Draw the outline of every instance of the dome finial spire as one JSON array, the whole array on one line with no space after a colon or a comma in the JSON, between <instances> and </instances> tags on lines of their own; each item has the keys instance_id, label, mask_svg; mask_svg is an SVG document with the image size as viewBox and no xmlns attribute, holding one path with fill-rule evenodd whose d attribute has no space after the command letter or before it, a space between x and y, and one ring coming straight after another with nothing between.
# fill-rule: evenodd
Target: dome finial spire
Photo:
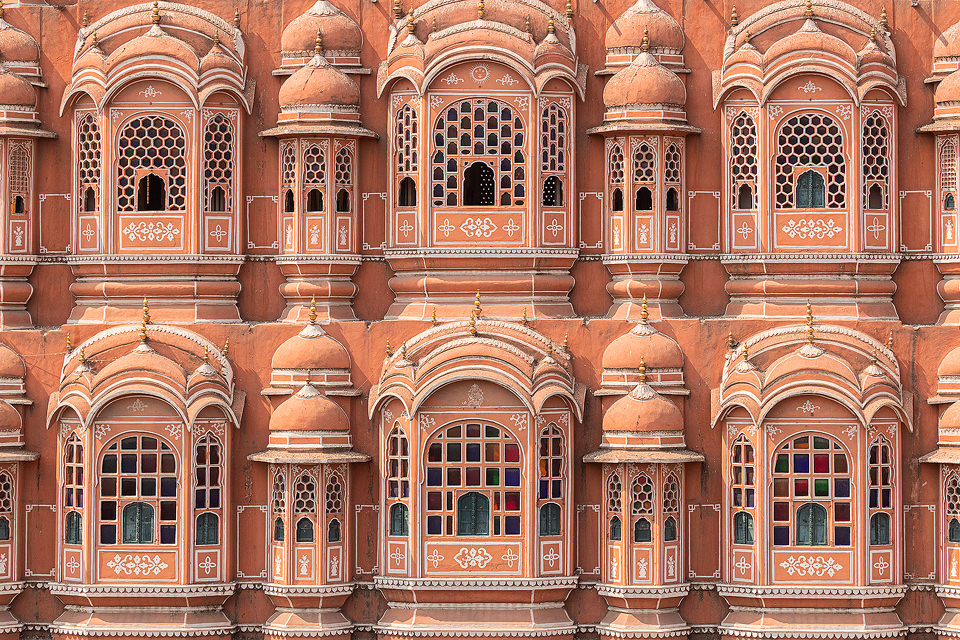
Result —
<instances>
[{"instance_id":1,"label":"dome finial spire","mask_svg":"<svg viewBox=\"0 0 960 640\"><path fill-rule=\"evenodd\" d=\"M233 22L235 28L238 29L240 28L240 13L239 8L235 9L235 10Z\"/></svg>"},{"instance_id":2,"label":"dome finial spire","mask_svg":"<svg viewBox=\"0 0 960 640\"><path fill-rule=\"evenodd\" d=\"M151 20L154 25L158 25L161 21L161 17L158 2L158 0L154 0L152 7L151 14Z\"/></svg>"},{"instance_id":3,"label":"dome finial spire","mask_svg":"<svg viewBox=\"0 0 960 640\"><path fill-rule=\"evenodd\" d=\"M641 355L639 369L640 383L645 384L647 379L646 366L644 358Z\"/></svg>"},{"instance_id":4,"label":"dome finial spire","mask_svg":"<svg viewBox=\"0 0 960 640\"><path fill-rule=\"evenodd\" d=\"M641 304L641 324L645 325L648 324L649 313L648 308L647 298L645 293L644 293Z\"/></svg>"},{"instance_id":5,"label":"dome finial spire","mask_svg":"<svg viewBox=\"0 0 960 640\"><path fill-rule=\"evenodd\" d=\"M323 46L322 34L321 29L318 28L315 43L315 48L314 50L315 56L322 56Z\"/></svg>"},{"instance_id":6,"label":"dome finial spire","mask_svg":"<svg viewBox=\"0 0 960 640\"><path fill-rule=\"evenodd\" d=\"M548 35L554 35L555 33L555 23L553 19L551 18L548 22Z\"/></svg>"},{"instance_id":7,"label":"dome finial spire","mask_svg":"<svg viewBox=\"0 0 960 640\"><path fill-rule=\"evenodd\" d=\"M648 52L650 43L649 36L648 28L645 26L642 40L641 45L641 50L644 52Z\"/></svg>"},{"instance_id":8,"label":"dome finial spire","mask_svg":"<svg viewBox=\"0 0 960 640\"><path fill-rule=\"evenodd\" d=\"M485 10L484 0L478 0L478 4L477 11L478 19L481 20L484 18L484 14Z\"/></svg>"},{"instance_id":9,"label":"dome finial spire","mask_svg":"<svg viewBox=\"0 0 960 640\"><path fill-rule=\"evenodd\" d=\"M309 325L315 325L317 320L316 303L315 297L311 298L311 303L309 311Z\"/></svg>"},{"instance_id":10,"label":"dome finial spire","mask_svg":"<svg viewBox=\"0 0 960 640\"><path fill-rule=\"evenodd\" d=\"M151 320L148 300L145 296L143 299L142 314L142 324L149 324Z\"/></svg>"},{"instance_id":11,"label":"dome finial spire","mask_svg":"<svg viewBox=\"0 0 960 640\"><path fill-rule=\"evenodd\" d=\"M407 28L409 33L413 34L416 24L414 20L414 16L412 6L407 14Z\"/></svg>"},{"instance_id":12,"label":"dome finial spire","mask_svg":"<svg viewBox=\"0 0 960 640\"><path fill-rule=\"evenodd\" d=\"M804 17L810 18L814 16L814 13L812 5L812 0L806 0L805 4Z\"/></svg>"},{"instance_id":13,"label":"dome finial spire","mask_svg":"<svg viewBox=\"0 0 960 640\"><path fill-rule=\"evenodd\" d=\"M99 48L98 34L96 29L94 29L92 33L92 44L93 48Z\"/></svg>"},{"instance_id":14,"label":"dome finial spire","mask_svg":"<svg viewBox=\"0 0 960 640\"><path fill-rule=\"evenodd\" d=\"M808 300L806 309L807 329L807 336L809 344L813 344L814 340L815 331L814 326L814 318L812 310L812 305Z\"/></svg>"},{"instance_id":15,"label":"dome finial spire","mask_svg":"<svg viewBox=\"0 0 960 640\"><path fill-rule=\"evenodd\" d=\"M531 30L530 17L528 14L525 18L525 32L527 33L531 33Z\"/></svg>"},{"instance_id":16,"label":"dome finial spire","mask_svg":"<svg viewBox=\"0 0 960 640\"><path fill-rule=\"evenodd\" d=\"M473 312L475 316L479 319L481 315L482 310L481 303L481 298L479 290L476 293L474 303L474 308Z\"/></svg>"},{"instance_id":17,"label":"dome finial spire","mask_svg":"<svg viewBox=\"0 0 960 640\"><path fill-rule=\"evenodd\" d=\"M400 0L394 0L393 5L393 11L395 19L399 19L403 15L401 7Z\"/></svg>"},{"instance_id":18,"label":"dome finial spire","mask_svg":"<svg viewBox=\"0 0 960 640\"><path fill-rule=\"evenodd\" d=\"M890 30L888 20L886 7L882 7L879 21L881 27L884 31L889 33Z\"/></svg>"},{"instance_id":19,"label":"dome finial spire","mask_svg":"<svg viewBox=\"0 0 960 640\"><path fill-rule=\"evenodd\" d=\"M215 30L212 38L214 46L219 46L220 43L220 39L218 30Z\"/></svg>"},{"instance_id":20,"label":"dome finial spire","mask_svg":"<svg viewBox=\"0 0 960 640\"><path fill-rule=\"evenodd\" d=\"M739 24L739 20L738 13L736 6L735 5L731 7L730 26L735 27Z\"/></svg>"},{"instance_id":21,"label":"dome finial spire","mask_svg":"<svg viewBox=\"0 0 960 640\"><path fill-rule=\"evenodd\" d=\"M567 0L565 10L565 15L568 19L572 19L574 14L571 0Z\"/></svg>"},{"instance_id":22,"label":"dome finial spire","mask_svg":"<svg viewBox=\"0 0 960 640\"><path fill-rule=\"evenodd\" d=\"M89 24L88 15L86 11L84 11L81 25L83 28L87 28Z\"/></svg>"}]
</instances>

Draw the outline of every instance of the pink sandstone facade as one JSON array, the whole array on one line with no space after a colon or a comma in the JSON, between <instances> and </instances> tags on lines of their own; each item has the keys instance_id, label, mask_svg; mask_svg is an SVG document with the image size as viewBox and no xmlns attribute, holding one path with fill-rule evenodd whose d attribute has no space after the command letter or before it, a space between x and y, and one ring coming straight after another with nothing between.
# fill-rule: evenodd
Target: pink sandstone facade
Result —
<instances>
[{"instance_id":1,"label":"pink sandstone facade","mask_svg":"<svg viewBox=\"0 0 960 640\"><path fill-rule=\"evenodd\" d=\"M487 0L332 0L151 2L2 0L0 21L0 640L163 639L500 640L960 638L960 3L937 0Z\"/></svg>"}]
</instances>

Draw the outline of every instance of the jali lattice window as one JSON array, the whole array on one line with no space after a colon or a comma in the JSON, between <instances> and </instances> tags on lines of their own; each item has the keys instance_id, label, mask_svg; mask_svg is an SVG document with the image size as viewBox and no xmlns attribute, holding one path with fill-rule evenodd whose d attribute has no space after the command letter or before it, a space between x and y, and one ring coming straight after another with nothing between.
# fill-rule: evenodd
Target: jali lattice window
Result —
<instances>
[{"instance_id":1,"label":"jali lattice window","mask_svg":"<svg viewBox=\"0 0 960 640\"><path fill-rule=\"evenodd\" d=\"M324 509L327 521L327 542L334 543L340 542L342 537L341 524L344 512L344 488L343 481L339 475L334 472L328 479L325 489L324 497L325 505Z\"/></svg>"},{"instance_id":2,"label":"jali lattice window","mask_svg":"<svg viewBox=\"0 0 960 640\"><path fill-rule=\"evenodd\" d=\"M540 123L540 168L543 181L543 192L542 205L547 206L562 206L564 201L564 179L566 171L567 147L567 119L566 112L560 105L553 103L542 109Z\"/></svg>"},{"instance_id":3,"label":"jali lattice window","mask_svg":"<svg viewBox=\"0 0 960 640\"><path fill-rule=\"evenodd\" d=\"M677 477L671 473L664 481L662 492L663 518L663 542L673 542L678 540L678 523L680 512L680 486Z\"/></svg>"},{"instance_id":4,"label":"jali lattice window","mask_svg":"<svg viewBox=\"0 0 960 640\"><path fill-rule=\"evenodd\" d=\"M653 529L652 522L655 516L654 489L654 481L646 474L639 474L634 478L631 489L631 506L632 520L633 542L638 543L650 543L653 539Z\"/></svg>"},{"instance_id":5,"label":"jali lattice window","mask_svg":"<svg viewBox=\"0 0 960 640\"><path fill-rule=\"evenodd\" d=\"M960 521L957 520L960 515L960 478L955 472L949 474L946 478L944 486L944 496L945 512L948 522L948 541L952 543L960 543Z\"/></svg>"},{"instance_id":6,"label":"jali lattice window","mask_svg":"<svg viewBox=\"0 0 960 640\"><path fill-rule=\"evenodd\" d=\"M11 524L13 520L15 488L13 478L10 473L4 470L0 472L0 541L10 540L11 536Z\"/></svg>"},{"instance_id":7,"label":"jali lattice window","mask_svg":"<svg viewBox=\"0 0 960 640\"><path fill-rule=\"evenodd\" d=\"M781 127L777 139L777 152L774 163L775 201L777 209L789 209L805 206L820 208L843 208L846 204L846 169L842 131L833 119L817 112L790 117ZM800 186L799 179L811 172L817 173L823 183L821 188L824 195L822 206L815 196L809 205L797 201L796 192Z\"/></svg>"},{"instance_id":8,"label":"jali lattice window","mask_svg":"<svg viewBox=\"0 0 960 640\"><path fill-rule=\"evenodd\" d=\"M77 131L77 166L79 183L78 187L78 203L80 211L87 212L94 212L98 210L98 200L101 177L101 135L98 121L95 115L91 113L86 113L79 119Z\"/></svg>"},{"instance_id":9,"label":"jali lattice window","mask_svg":"<svg viewBox=\"0 0 960 640\"><path fill-rule=\"evenodd\" d=\"M892 446L886 438L878 436L871 445L869 452L869 496L868 509L870 517L870 544L877 545L885 545L890 544L893 507L893 465Z\"/></svg>"},{"instance_id":10,"label":"jali lattice window","mask_svg":"<svg viewBox=\"0 0 960 640\"><path fill-rule=\"evenodd\" d=\"M432 160L432 197L434 206L520 206L525 202L526 194L525 153L525 127L522 118L507 104L495 100L475 99L452 105L437 119L434 129L434 148Z\"/></svg>"},{"instance_id":11,"label":"jali lattice window","mask_svg":"<svg viewBox=\"0 0 960 640\"><path fill-rule=\"evenodd\" d=\"M219 526L220 522L222 465L220 442L213 436L209 434L196 443L194 465L195 479L194 506L197 512L196 531L196 545L219 544Z\"/></svg>"},{"instance_id":12,"label":"jali lattice window","mask_svg":"<svg viewBox=\"0 0 960 640\"><path fill-rule=\"evenodd\" d=\"M295 143L285 143L281 145L281 182L284 213L294 213L296 198L295 193L297 186L296 147Z\"/></svg>"},{"instance_id":13,"label":"jali lattice window","mask_svg":"<svg viewBox=\"0 0 960 640\"><path fill-rule=\"evenodd\" d=\"M352 175L353 165L353 154L349 148L343 147L337 153L335 160L336 212L349 212L351 209L351 192L353 181Z\"/></svg>"},{"instance_id":14,"label":"jali lattice window","mask_svg":"<svg viewBox=\"0 0 960 640\"><path fill-rule=\"evenodd\" d=\"M233 200L233 181L235 161L235 137L233 123L226 115L219 113L208 120L204 133L204 199L206 211L215 212L231 211Z\"/></svg>"},{"instance_id":15,"label":"jali lattice window","mask_svg":"<svg viewBox=\"0 0 960 640\"><path fill-rule=\"evenodd\" d=\"M388 437L386 447L387 456L386 483L386 491L387 499L393 501L409 499L409 447L408 442L403 431L399 426L395 426ZM399 502L390 507L390 516L389 525L390 535L407 535L409 528L408 520L409 516L409 510L406 504Z\"/></svg>"},{"instance_id":16,"label":"jali lattice window","mask_svg":"<svg viewBox=\"0 0 960 640\"><path fill-rule=\"evenodd\" d=\"M622 485L619 474L614 473L609 476L607 487L607 513L609 520L608 539L611 541L622 541Z\"/></svg>"},{"instance_id":17,"label":"jali lattice window","mask_svg":"<svg viewBox=\"0 0 960 640\"><path fill-rule=\"evenodd\" d=\"M664 153L664 181L666 190L665 195L665 210L668 212L674 212L679 211L680 207L679 191L682 178L682 155L680 147L678 143L669 143Z\"/></svg>"},{"instance_id":18,"label":"jali lattice window","mask_svg":"<svg viewBox=\"0 0 960 640\"><path fill-rule=\"evenodd\" d=\"M730 132L730 140L729 159L731 207L737 210L756 210L756 199L758 172L758 139L756 125L752 117L742 112L733 121Z\"/></svg>"},{"instance_id":19,"label":"jali lattice window","mask_svg":"<svg viewBox=\"0 0 960 640\"><path fill-rule=\"evenodd\" d=\"M406 207L416 206L417 200L417 173L419 169L418 154L419 136L418 115L411 105L406 104L396 113L395 124L395 147L398 193L397 206Z\"/></svg>"},{"instance_id":20,"label":"jali lattice window","mask_svg":"<svg viewBox=\"0 0 960 640\"><path fill-rule=\"evenodd\" d=\"M324 149L318 144L314 143L308 145L303 153L302 190L305 200L305 212L321 212L325 210L325 202L326 166Z\"/></svg>"},{"instance_id":21,"label":"jali lattice window","mask_svg":"<svg viewBox=\"0 0 960 640\"><path fill-rule=\"evenodd\" d=\"M446 428L432 439L427 448L426 493L427 535L455 535L455 531L472 530L473 535L516 536L521 535L521 462L520 447L512 435L494 424L466 423ZM487 522L479 520L486 512Z\"/></svg>"},{"instance_id":22,"label":"jali lattice window","mask_svg":"<svg viewBox=\"0 0 960 640\"><path fill-rule=\"evenodd\" d=\"M622 146L619 144L615 144L609 149L608 164L608 182L611 188L610 200L610 204L611 211L616 212L624 211L624 194L623 192L625 180L625 158Z\"/></svg>"},{"instance_id":23,"label":"jali lattice window","mask_svg":"<svg viewBox=\"0 0 960 640\"><path fill-rule=\"evenodd\" d=\"M560 428L552 424L542 430L540 437L539 452L539 475L538 498L540 513L540 536L556 536L561 535L562 527L562 510L559 502L563 497L564 457L563 434Z\"/></svg>"},{"instance_id":24,"label":"jali lattice window","mask_svg":"<svg viewBox=\"0 0 960 640\"><path fill-rule=\"evenodd\" d=\"M863 124L862 135L862 152L863 208L869 210L884 210L888 208L889 150L889 136L886 122L879 112L875 112L869 116Z\"/></svg>"},{"instance_id":25,"label":"jali lattice window","mask_svg":"<svg viewBox=\"0 0 960 640\"><path fill-rule=\"evenodd\" d=\"M64 506L66 510L65 533L65 543L70 544L82 544L82 512L84 505L84 484L85 466L83 446L80 440L76 434L71 434L64 446Z\"/></svg>"},{"instance_id":26,"label":"jali lattice window","mask_svg":"<svg viewBox=\"0 0 960 640\"><path fill-rule=\"evenodd\" d=\"M940 147L939 177L941 204L944 211L952 211L956 210L957 175L957 147L955 141L949 139Z\"/></svg>"},{"instance_id":27,"label":"jali lattice window","mask_svg":"<svg viewBox=\"0 0 960 640\"><path fill-rule=\"evenodd\" d=\"M284 474L278 470L274 477L272 491L271 502L273 517L273 541L282 543L285 539L285 528L284 521L286 513L286 487Z\"/></svg>"},{"instance_id":28,"label":"jali lattice window","mask_svg":"<svg viewBox=\"0 0 960 640\"><path fill-rule=\"evenodd\" d=\"M852 515L851 472L846 454L839 444L826 436L803 435L792 439L783 445L776 454L773 476L773 543L777 546L791 545L806 546L826 545L847 546L851 544Z\"/></svg>"},{"instance_id":29,"label":"jali lattice window","mask_svg":"<svg viewBox=\"0 0 960 640\"><path fill-rule=\"evenodd\" d=\"M119 211L156 210L181 211L186 210L186 139L182 130L173 120L159 115L149 115L133 119L125 125L118 136L117 183L117 203Z\"/></svg>"},{"instance_id":30,"label":"jali lattice window","mask_svg":"<svg viewBox=\"0 0 960 640\"><path fill-rule=\"evenodd\" d=\"M314 531L317 512L316 495L316 482L310 474L304 473L297 479L293 493L293 512L296 519L296 542L313 542L315 538Z\"/></svg>"},{"instance_id":31,"label":"jali lattice window","mask_svg":"<svg viewBox=\"0 0 960 640\"><path fill-rule=\"evenodd\" d=\"M733 523L734 527L733 535L735 544L754 544L754 512L756 505L754 446L741 434L735 441L732 448L731 481L731 496L734 513Z\"/></svg>"},{"instance_id":32,"label":"jali lattice window","mask_svg":"<svg viewBox=\"0 0 960 640\"><path fill-rule=\"evenodd\" d=\"M644 142L635 147L633 157L634 203L635 211L652 211L654 207L654 196L656 192L657 168L657 159L656 150L650 143Z\"/></svg>"},{"instance_id":33,"label":"jali lattice window","mask_svg":"<svg viewBox=\"0 0 960 640\"><path fill-rule=\"evenodd\" d=\"M100 461L100 478L99 527L101 544L116 544L122 519L122 539L123 543L144 544L159 540L159 544L175 544L178 517L177 466L173 450L167 443L149 435L125 436L108 446Z\"/></svg>"}]
</instances>

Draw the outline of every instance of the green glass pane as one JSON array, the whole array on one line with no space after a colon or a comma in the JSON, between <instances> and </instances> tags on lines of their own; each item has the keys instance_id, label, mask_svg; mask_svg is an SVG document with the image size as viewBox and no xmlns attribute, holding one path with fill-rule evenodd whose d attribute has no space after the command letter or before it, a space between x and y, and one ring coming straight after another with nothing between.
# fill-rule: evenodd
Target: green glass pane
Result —
<instances>
[{"instance_id":1,"label":"green glass pane","mask_svg":"<svg viewBox=\"0 0 960 640\"><path fill-rule=\"evenodd\" d=\"M829 496L829 479L816 479L814 482L814 486L815 496Z\"/></svg>"},{"instance_id":2,"label":"green glass pane","mask_svg":"<svg viewBox=\"0 0 960 640\"><path fill-rule=\"evenodd\" d=\"M778 454L775 467L775 472L780 473L785 473L789 472L789 456L786 454Z\"/></svg>"}]
</instances>

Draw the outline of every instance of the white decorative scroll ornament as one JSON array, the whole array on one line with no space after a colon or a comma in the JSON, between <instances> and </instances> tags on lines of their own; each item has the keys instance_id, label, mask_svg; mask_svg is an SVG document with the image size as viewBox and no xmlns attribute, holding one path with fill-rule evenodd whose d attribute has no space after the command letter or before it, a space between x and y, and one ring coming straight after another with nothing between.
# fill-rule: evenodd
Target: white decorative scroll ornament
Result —
<instances>
[{"instance_id":1,"label":"white decorative scroll ornament","mask_svg":"<svg viewBox=\"0 0 960 640\"><path fill-rule=\"evenodd\" d=\"M880 556L873 566L877 571L879 576L883 576L886 570L890 565L884 556Z\"/></svg>"},{"instance_id":2,"label":"white decorative scroll ornament","mask_svg":"<svg viewBox=\"0 0 960 640\"><path fill-rule=\"evenodd\" d=\"M792 238L811 239L822 239L826 238L831 239L838 234L843 232L843 228L831 219L826 220L818 218L814 218L804 219L802 218L798 220L791 220L782 227L782 231Z\"/></svg>"},{"instance_id":3,"label":"white decorative scroll ornament","mask_svg":"<svg viewBox=\"0 0 960 640\"><path fill-rule=\"evenodd\" d=\"M637 572L637 577L643 579L647 578L647 573L648 563L646 558L643 558L638 561L636 566Z\"/></svg>"},{"instance_id":4,"label":"white decorative scroll ornament","mask_svg":"<svg viewBox=\"0 0 960 640\"><path fill-rule=\"evenodd\" d=\"M751 568L751 563L747 560L745 556L741 556L734 565L740 575L746 575L747 570Z\"/></svg>"},{"instance_id":5,"label":"white decorative scroll ornament","mask_svg":"<svg viewBox=\"0 0 960 640\"><path fill-rule=\"evenodd\" d=\"M496 224L488 217L484 218L476 217L478 218L466 218L464 222L460 225L460 228L468 238L489 238L498 228Z\"/></svg>"},{"instance_id":6,"label":"white decorative scroll ornament","mask_svg":"<svg viewBox=\"0 0 960 640\"><path fill-rule=\"evenodd\" d=\"M174 240L180 233L180 229L171 222L165 223L152 221L150 222L143 221L136 223L130 223L124 228L122 232L130 240L149 241L166 240Z\"/></svg>"},{"instance_id":7,"label":"white decorative scroll ornament","mask_svg":"<svg viewBox=\"0 0 960 640\"><path fill-rule=\"evenodd\" d=\"M547 563L548 567L552 569L561 557L555 548L551 548L547 553L542 556L543 560Z\"/></svg>"},{"instance_id":8,"label":"white decorative scroll ornament","mask_svg":"<svg viewBox=\"0 0 960 640\"><path fill-rule=\"evenodd\" d=\"M515 562L519 561L519 555L512 549L514 548L509 548L505 554L500 557L505 562L506 562L508 567L512 569Z\"/></svg>"},{"instance_id":9,"label":"white decorative scroll ornament","mask_svg":"<svg viewBox=\"0 0 960 640\"><path fill-rule=\"evenodd\" d=\"M814 93L823 90L811 80L807 80L809 81L803 85L799 87L799 90L804 92L806 94Z\"/></svg>"},{"instance_id":10,"label":"white decorative scroll ornament","mask_svg":"<svg viewBox=\"0 0 960 640\"><path fill-rule=\"evenodd\" d=\"M435 548L426 558L429 563L436 569L444 559L444 555L440 554L439 550Z\"/></svg>"},{"instance_id":11,"label":"white decorative scroll ornament","mask_svg":"<svg viewBox=\"0 0 960 640\"><path fill-rule=\"evenodd\" d=\"M797 407L797 411L802 413L806 413L812 416L817 409L818 411L821 407L818 405L814 404L811 400L807 399L804 403Z\"/></svg>"},{"instance_id":12,"label":"white decorative scroll ornament","mask_svg":"<svg viewBox=\"0 0 960 640\"><path fill-rule=\"evenodd\" d=\"M469 389L467 393L467 397L463 404L466 406L477 408L481 406L484 398L482 389L477 384L473 384Z\"/></svg>"},{"instance_id":13,"label":"white decorative scroll ornament","mask_svg":"<svg viewBox=\"0 0 960 640\"><path fill-rule=\"evenodd\" d=\"M389 556L392 561L397 565L402 565L403 561L406 558L401 547L397 547Z\"/></svg>"},{"instance_id":14,"label":"white decorative scroll ornament","mask_svg":"<svg viewBox=\"0 0 960 640\"><path fill-rule=\"evenodd\" d=\"M477 548L473 547L470 548L462 547L454 557L454 559L460 567L464 569L471 568L477 568L482 569L486 567L488 563L492 560L492 556L482 547Z\"/></svg>"},{"instance_id":15,"label":"white decorative scroll ornament","mask_svg":"<svg viewBox=\"0 0 960 640\"><path fill-rule=\"evenodd\" d=\"M309 575L309 571L310 559L308 556L304 555L298 559L299 567L299 575L304 576Z\"/></svg>"},{"instance_id":16,"label":"white decorative scroll ornament","mask_svg":"<svg viewBox=\"0 0 960 640\"><path fill-rule=\"evenodd\" d=\"M826 576L832 577L837 573L843 570L843 566L832 557L814 556L798 555L800 556L791 556L780 563L780 567L785 569L788 575L792 576L795 574L799 576L820 577Z\"/></svg>"},{"instance_id":17,"label":"white decorative scroll ornament","mask_svg":"<svg viewBox=\"0 0 960 640\"><path fill-rule=\"evenodd\" d=\"M113 558L107 562L107 567L113 570L116 575L132 575L141 576L158 575L169 566L157 555L151 556L148 554L115 554Z\"/></svg>"}]
</instances>

